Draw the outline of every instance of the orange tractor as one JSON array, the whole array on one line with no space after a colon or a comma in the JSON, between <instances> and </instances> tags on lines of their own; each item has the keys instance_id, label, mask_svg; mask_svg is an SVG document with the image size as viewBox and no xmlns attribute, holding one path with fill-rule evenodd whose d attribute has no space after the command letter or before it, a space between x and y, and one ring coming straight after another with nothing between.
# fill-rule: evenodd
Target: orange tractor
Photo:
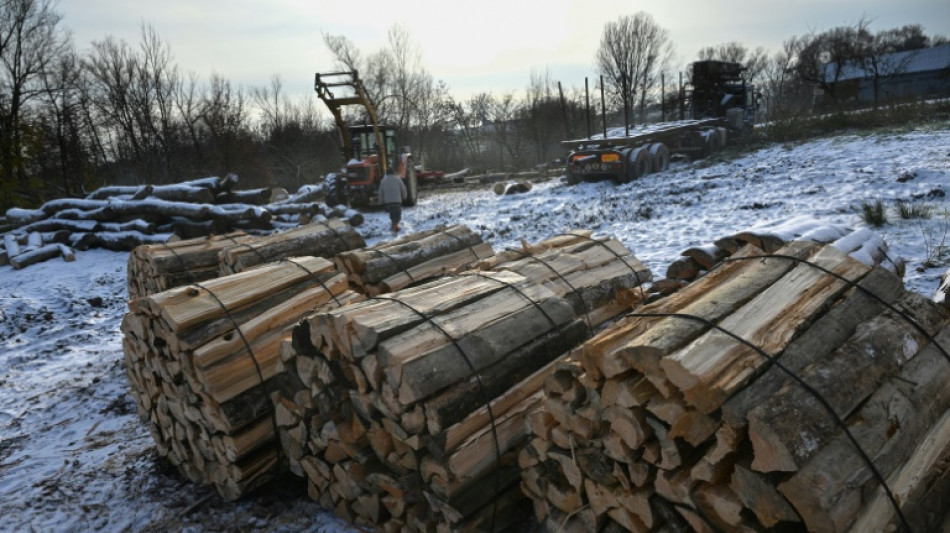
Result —
<instances>
[{"instance_id":1,"label":"orange tractor","mask_svg":"<svg viewBox=\"0 0 950 533\"><path fill-rule=\"evenodd\" d=\"M408 145L399 150L396 138L396 127L379 125L375 107L368 96L356 71L319 74L315 75L315 91L332 113L341 134L344 167L340 174L329 174L325 180L326 202L330 205L344 204L358 207L378 205L378 185L386 173L394 173L403 179L408 193L403 206L414 206L418 197L418 179ZM364 107L364 124L347 126L344 121L342 108L351 104Z\"/></svg>"}]
</instances>

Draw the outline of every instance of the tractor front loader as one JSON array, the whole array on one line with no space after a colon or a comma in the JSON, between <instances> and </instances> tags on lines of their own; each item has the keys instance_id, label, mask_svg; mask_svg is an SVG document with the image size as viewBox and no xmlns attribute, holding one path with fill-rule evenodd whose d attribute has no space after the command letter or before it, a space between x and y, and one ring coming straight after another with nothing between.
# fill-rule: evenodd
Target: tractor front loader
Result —
<instances>
[{"instance_id":1,"label":"tractor front loader","mask_svg":"<svg viewBox=\"0 0 950 533\"><path fill-rule=\"evenodd\" d=\"M328 175L326 181L327 203L332 205L343 204L357 207L378 205L378 190L380 181L386 173L394 173L404 180L408 194L402 205L411 206L416 204L418 196L418 180L408 145L398 150L395 127L379 124L376 109L369 97L356 71L316 74L314 88L320 98L330 110L340 131L344 164L341 173ZM355 105L364 109L363 124L349 126L344 122L343 107Z\"/></svg>"}]
</instances>

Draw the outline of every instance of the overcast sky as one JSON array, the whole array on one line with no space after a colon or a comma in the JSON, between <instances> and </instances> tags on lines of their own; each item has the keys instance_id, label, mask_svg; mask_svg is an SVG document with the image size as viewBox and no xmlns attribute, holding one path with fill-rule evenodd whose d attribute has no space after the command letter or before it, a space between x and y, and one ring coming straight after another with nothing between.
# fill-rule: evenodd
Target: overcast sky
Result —
<instances>
[{"instance_id":1,"label":"overcast sky","mask_svg":"<svg viewBox=\"0 0 950 533\"><path fill-rule=\"evenodd\" d=\"M60 0L58 10L64 15L63 26L72 31L75 44L81 50L111 34L136 46L140 41L142 23L150 24L171 48L178 65L205 80L214 72L243 87L266 86L273 75L279 75L288 94L306 94L312 91L313 73L330 70L334 64L321 38L324 32L348 37L366 55L386 45L387 32L395 23L404 26L421 52L423 62L436 79L444 80L452 92L463 97L486 90L498 94L525 88L532 72L547 72L567 86L583 87L584 76L595 76L594 56L605 22L643 10L649 12L660 26L668 30L682 64L694 59L701 47L737 40L751 48L762 46L774 53L788 37L855 23L864 15L872 20L873 31L915 23L922 24L927 35L950 35L950 0L657 0L650 2L625 0L480 0L461 2L446 0L393 0L389 1L323 0Z\"/></svg>"}]
</instances>

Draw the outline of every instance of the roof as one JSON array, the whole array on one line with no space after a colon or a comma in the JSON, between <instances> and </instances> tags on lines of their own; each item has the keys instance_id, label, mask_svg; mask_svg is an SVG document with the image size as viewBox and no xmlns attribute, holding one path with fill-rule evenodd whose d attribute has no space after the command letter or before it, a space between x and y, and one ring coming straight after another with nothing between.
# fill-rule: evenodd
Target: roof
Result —
<instances>
[{"instance_id":1,"label":"roof","mask_svg":"<svg viewBox=\"0 0 950 533\"><path fill-rule=\"evenodd\" d=\"M940 46L900 52L883 55L880 59L882 67L881 71L892 71L903 66L902 70L904 74L938 71L950 68L950 43ZM868 77L867 71L861 65L846 64L836 81L841 81L857 79ZM828 63L826 67L826 79L834 79L833 70L835 63Z\"/></svg>"}]
</instances>

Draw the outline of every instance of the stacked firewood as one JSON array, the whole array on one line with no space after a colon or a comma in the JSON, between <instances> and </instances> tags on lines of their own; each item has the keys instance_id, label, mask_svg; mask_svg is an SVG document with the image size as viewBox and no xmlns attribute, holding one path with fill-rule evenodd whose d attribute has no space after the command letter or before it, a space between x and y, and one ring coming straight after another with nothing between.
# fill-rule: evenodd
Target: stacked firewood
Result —
<instances>
[{"instance_id":1,"label":"stacked firewood","mask_svg":"<svg viewBox=\"0 0 950 533\"><path fill-rule=\"evenodd\" d=\"M291 196L281 189L236 190L237 176L230 174L222 178L212 177L168 185L116 186L103 187L82 198L62 198L49 201L37 209L10 208L6 213L6 222L13 227L6 235L31 251L45 247L44 252L13 262L9 260L22 254L21 246L12 247L6 238L0 251L0 261L23 265L60 254L67 257L64 247L82 250L93 248L128 251L142 244L163 243L173 238L187 239L242 230L257 233L267 233L322 219L326 216L351 216L348 220L354 226L363 222L360 215L345 208L330 208L314 200L316 188L308 187ZM41 241L40 246L33 243L38 237Z\"/></svg>"},{"instance_id":2,"label":"stacked firewood","mask_svg":"<svg viewBox=\"0 0 950 533\"><path fill-rule=\"evenodd\" d=\"M285 383L276 407L279 435L293 471L308 478L311 498L353 523L388 531L407 530L434 531L504 530L505 526L523 518L526 502L519 489L518 450L525 443L525 416L539 407L542 382L552 370L551 362L588 337L591 329L569 300L545 286L554 277L547 273L540 282L496 264L493 272L471 272L444 278L342 308L310 316L294 329L293 338L281 351ZM623 254L631 266L614 282L594 260L587 271L607 285L625 286L632 269L646 282L650 274L634 257L608 240L610 248ZM566 279L584 268L574 263ZM560 239L578 246L578 235ZM515 252L509 258L524 260L524 252Z\"/></svg>"},{"instance_id":3,"label":"stacked firewood","mask_svg":"<svg viewBox=\"0 0 950 533\"><path fill-rule=\"evenodd\" d=\"M127 284L129 299L134 300L189 283L199 282L218 277L222 274L218 255L224 249L253 242L260 238L241 232L234 232L229 234L175 241L164 243L138 246L129 255L127 266Z\"/></svg>"},{"instance_id":4,"label":"stacked firewood","mask_svg":"<svg viewBox=\"0 0 950 533\"><path fill-rule=\"evenodd\" d=\"M363 238L352 226L340 219L331 219L324 222L315 222L286 231L273 234L251 242L225 248L219 254L219 258L221 274L229 274L243 271L250 267L295 256L311 256L331 258L338 254L366 246Z\"/></svg>"},{"instance_id":5,"label":"stacked firewood","mask_svg":"<svg viewBox=\"0 0 950 533\"><path fill-rule=\"evenodd\" d=\"M666 279L691 281L737 251L743 246L749 244L761 249L771 254L792 240L811 241L831 245L870 266L881 264L902 278L904 265L900 258L891 258L888 254L888 246L881 235L867 228L854 229L841 225L824 223L810 217L802 216L776 222L769 225L756 227L719 239L708 245L692 247L684 251L679 258L669 265Z\"/></svg>"},{"instance_id":6,"label":"stacked firewood","mask_svg":"<svg viewBox=\"0 0 950 533\"><path fill-rule=\"evenodd\" d=\"M334 270L332 262L324 258L302 257L272 263L229 276L176 288L131 301L122 325L126 370L140 415L148 424L160 454L168 459L191 481L213 484L225 499L235 499L264 482L275 472L279 453L272 404L281 342L289 336L292 325L316 310L333 308L363 298L349 291L346 276Z\"/></svg>"},{"instance_id":7,"label":"stacked firewood","mask_svg":"<svg viewBox=\"0 0 950 533\"><path fill-rule=\"evenodd\" d=\"M946 466L950 458L950 355L950 313L924 298L905 290L899 278L880 266L867 266L831 246L795 241L775 251L794 258L758 258L764 251L747 245L732 255L738 260L721 265L674 294L638 308L568 355L544 384L543 409L529 417L531 440L519 456L523 491L532 498L536 514L552 531L760 531L764 530L887 531L908 524L915 532L940 530L950 487ZM882 480L902 510L899 515L886 492Z\"/></svg>"},{"instance_id":8,"label":"stacked firewood","mask_svg":"<svg viewBox=\"0 0 950 533\"><path fill-rule=\"evenodd\" d=\"M481 236L464 225L455 225L411 234L367 248L339 253L334 259L341 271L348 273L355 290L371 296L392 292L411 285L470 267L479 261L492 256L494 252L490 244L483 242Z\"/></svg>"},{"instance_id":9,"label":"stacked firewood","mask_svg":"<svg viewBox=\"0 0 950 533\"><path fill-rule=\"evenodd\" d=\"M516 272L542 284L570 302L578 316L582 316L591 328L595 328L644 299L644 285L652 280L652 274L624 245L614 238L593 238L593 232L585 230L575 230L532 244L523 243L521 248L502 251L487 260L479 262L479 269Z\"/></svg>"},{"instance_id":10,"label":"stacked firewood","mask_svg":"<svg viewBox=\"0 0 950 533\"><path fill-rule=\"evenodd\" d=\"M127 282L130 299L136 299L182 285L206 280L242 271L259 264L297 256L331 257L339 252L364 246L365 242L356 230L338 218L321 222L317 221L297 228L263 237L253 236L240 232L136 247L128 257Z\"/></svg>"}]
</instances>

